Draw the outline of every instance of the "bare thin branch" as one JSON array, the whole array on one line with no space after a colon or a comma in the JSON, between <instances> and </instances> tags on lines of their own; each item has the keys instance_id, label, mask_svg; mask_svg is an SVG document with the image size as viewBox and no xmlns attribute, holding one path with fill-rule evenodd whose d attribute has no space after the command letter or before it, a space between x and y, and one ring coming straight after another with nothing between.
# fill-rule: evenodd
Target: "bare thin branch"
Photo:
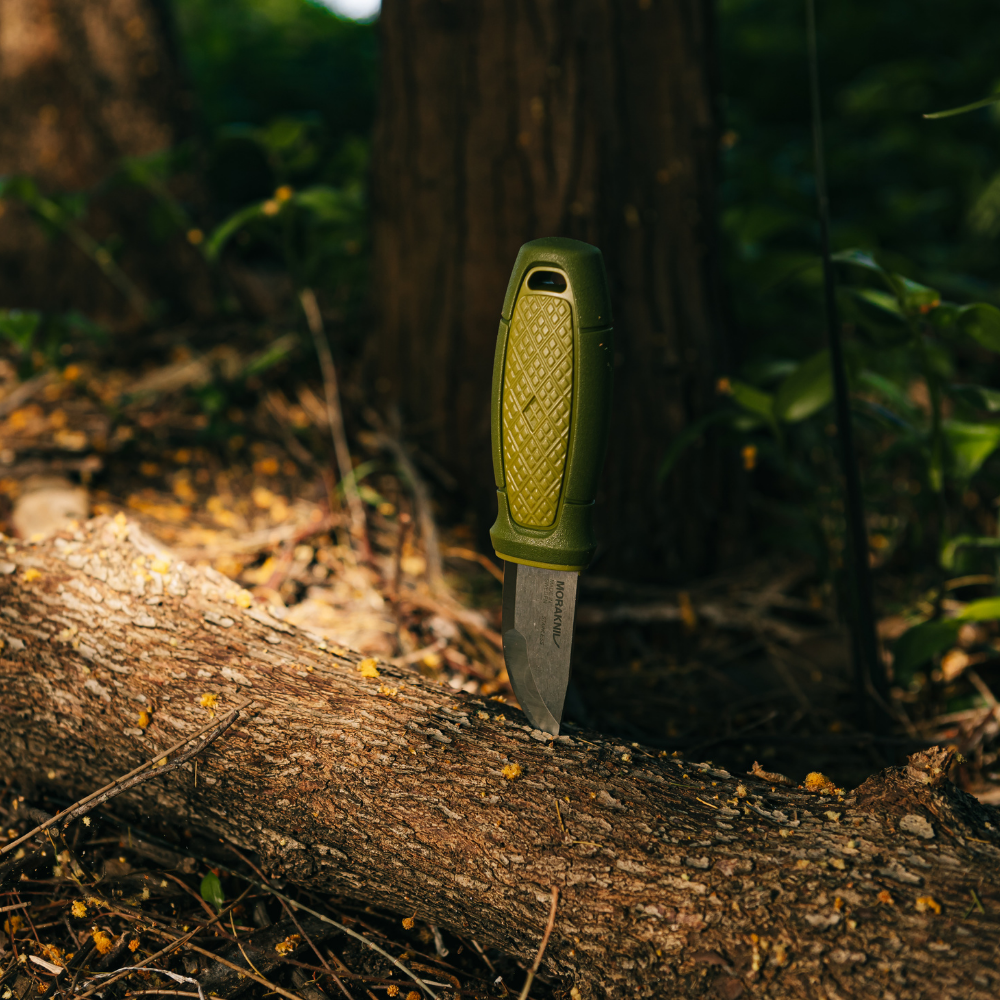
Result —
<instances>
[{"instance_id":1,"label":"bare thin branch","mask_svg":"<svg viewBox=\"0 0 1000 1000\"><path fill-rule=\"evenodd\" d=\"M551 889L552 897L550 911L546 927L537 953L534 961L528 972L525 983L519 996L519 1000L527 1000L528 995L535 976L539 968L554 926L559 897L559 890L554 885Z\"/></svg>"},{"instance_id":2,"label":"bare thin branch","mask_svg":"<svg viewBox=\"0 0 1000 1000\"><path fill-rule=\"evenodd\" d=\"M334 981L348 1000L354 1000L346 988L342 981L332 969L309 935L305 931L295 916L293 911L283 899L279 899L284 909L300 934L310 947L319 960L326 972ZM241 852L237 848L230 844L230 849L257 874L260 879L266 883L266 876Z\"/></svg>"},{"instance_id":3,"label":"bare thin branch","mask_svg":"<svg viewBox=\"0 0 1000 1000\"><path fill-rule=\"evenodd\" d=\"M105 988L120 979L144 968L188 943L190 939L217 922L240 903L254 887L250 886L236 899L206 923L197 925L189 932L181 937L175 938L165 947L148 958L144 963L120 970L105 981L93 986L78 996L74 995L76 1000L83 1000L97 991Z\"/></svg>"},{"instance_id":4,"label":"bare thin branch","mask_svg":"<svg viewBox=\"0 0 1000 1000\"><path fill-rule=\"evenodd\" d=\"M161 751L141 765L52 816L19 838L0 848L0 856L12 850L63 819L67 821L88 811L80 808L91 803L98 805L136 783L130 780L184 746L208 730L215 728L219 730L217 734L176 763L181 763L204 748L233 723L239 717L239 713L251 703L252 699L236 708L220 722L214 721L206 725L165 750ZM157 773L166 773L166 768L161 768Z\"/></svg>"},{"instance_id":5,"label":"bare thin branch","mask_svg":"<svg viewBox=\"0 0 1000 1000\"><path fill-rule=\"evenodd\" d=\"M257 974L246 968L240 966L212 952L187 942L185 947L213 960L239 973L244 976L257 982L289 1000L303 1000L296 994L288 991L269 980L265 977Z\"/></svg>"},{"instance_id":6,"label":"bare thin branch","mask_svg":"<svg viewBox=\"0 0 1000 1000\"><path fill-rule=\"evenodd\" d=\"M344 424L336 370L325 331L322 317L314 292L310 287L300 291L300 300L320 363L323 378L326 401L327 417L333 442L336 460L352 522L352 536L362 558L366 561L370 558L370 553L364 511L355 479Z\"/></svg>"},{"instance_id":7,"label":"bare thin branch","mask_svg":"<svg viewBox=\"0 0 1000 1000\"><path fill-rule=\"evenodd\" d=\"M391 453L402 476L407 480L413 497L414 511L424 546L427 562L427 578L432 590L436 592L442 590L443 574L441 551L436 527L432 510L430 493L427 486L400 440L395 436L384 431L379 431L372 435L380 446Z\"/></svg>"},{"instance_id":8,"label":"bare thin branch","mask_svg":"<svg viewBox=\"0 0 1000 1000\"><path fill-rule=\"evenodd\" d=\"M222 720L217 726L203 741L173 760L154 771L149 771L123 781L112 789L101 794L96 798L71 812L65 817L66 823L81 817L94 808L136 785L178 769L189 760L206 749L237 721L240 712L234 711ZM165 755L157 759L163 760Z\"/></svg>"},{"instance_id":9,"label":"bare thin branch","mask_svg":"<svg viewBox=\"0 0 1000 1000\"><path fill-rule=\"evenodd\" d=\"M405 965L374 942L342 923L283 894L268 883L266 879L258 881L242 873L234 873L253 886L268 892L283 902L296 909L300 909L323 922L335 927L364 944L387 959L422 989L434 1000L438 1000L437 996L428 986ZM210 859L202 858L203 863L212 864Z\"/></svg>"}]
</instances>

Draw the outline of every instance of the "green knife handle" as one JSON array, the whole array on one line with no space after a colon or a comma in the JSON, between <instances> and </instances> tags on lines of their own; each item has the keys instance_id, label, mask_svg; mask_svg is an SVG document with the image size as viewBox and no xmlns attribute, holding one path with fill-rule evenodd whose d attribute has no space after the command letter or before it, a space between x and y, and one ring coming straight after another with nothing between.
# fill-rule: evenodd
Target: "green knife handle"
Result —
<instances>
[{"instance_id":1,"label":"green knife handle","mask_svg":"<svg viewBox=\"0 0 1000 1000\"><path fill-rule=\"evenodd\" d=\"M592 523L593 507L607 444L613 372L613 333L609 293L602 255L595 246L569 239L544 237L521 247L506 292L497 342L493 378L491 424L494 468L498 495L498 517L491 530L491 541L500 559L550 569L580 571L591 562L596 546Z\"/></svg>"}]
</instances>

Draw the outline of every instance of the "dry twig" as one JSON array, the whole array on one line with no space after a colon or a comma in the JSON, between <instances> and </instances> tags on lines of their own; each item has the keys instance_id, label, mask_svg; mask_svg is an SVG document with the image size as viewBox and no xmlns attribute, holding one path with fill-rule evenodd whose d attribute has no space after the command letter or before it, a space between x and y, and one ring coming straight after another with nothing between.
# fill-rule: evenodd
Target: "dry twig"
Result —
<instances>
[{"instance_id":1,"label":"dry twig","mask_svg":"<svg viewBox=\"0 0 1000 1000\"><path fill-rule=\"evenodd\" d=\"M225 915L237 906L251 890L251 886L235 900L223 909L205 924L200 924L184 935L180 937L173 938L168 945L148 958L145 963L120 970L105 982L94 986L74 999L81 1000L116 981L129 975L170 954L185 945L191 946L187 944L192 938L220 920Z\"/></svg>"},{"instance_id":2,"label":"dry twig","mask_svg":"<svg viewBox=\"0 0 1000 1000\"><path fill-rule=\"evenodd\" d=\"M388 960L427 993L431 1000L438 1000L437 995L404 964L374 942L368 938L342 923L283 894L265 881L259 881L241 872L237 876L255 887L269 893L279 900L316 918L336 928L359 941ZM205 864L215 864L208 858L201 858Z\"/></svg>"},{"instance_id":3,"label":"dry twig","mask_svg":"<svg viewBox=\"0 0 1000 1000\"><path fill-rule=\"evenodd\" d=\"M327 417L334 446L335 456L352 522L352 536L363 560L367 563L371 558L364 511L358 490L345 431L337 377L331 351L326 337L321 313L313 290L305 287L300 294L300 300L313 340L322 371L326 401Z\"/></svg>"},{"instance_id":4,"label":"dry twig","mask_svg":"<svg viewBox=\"0 0 1000 1000\"><path fill-rule=\"evenodd\" d=\"M528 972L525 983L519 996L519 1000L527 1000L528 995L534 978L539 968L551 934L554 927L559 895L559 889L555 886L551 886L552 897L550 911L546 927L537 953L534 961Z\"/></svg>"},{"instance_id":5,"label":"dry twig","mask_svg":"<svg viewBox=\"0 0 1000 1000\"><path fill-rule=\"evenodd\" d=\"M427 564L427 579L432 591L436 593L443 590L443 571L440 545L432 510L430 493L427 486L399 438L382 430L370 436L373 443L392 454L400 473L409 484L413 499L415 515L423 541Z\"/></svg>"},{"instance_id":6,"label":"dry twig","mask_svg":"<svg viewBox=\"0 0 1000 1000\"><path fill-rule=\"evenodd\" d=\"M58 376L54 371L48 370L37 376L22 383L12 390L0 400L0 418L15 410L37 393L41 391Z\"/></svg>"},{"instance_id":7,"label":"dry twig","mask_svg":"<svg viewBox=\"0 0 1000 1000\"><path fill-rule=\"evenodd\" d=\"M298 995L284 989L266 978L246 968L240 966L212 952L195 945L185 939L184 944L188 949L211 959L237 972L246 977L255 981L289 1000L303 1000ZM161 936L167 936L167 932L155 930L152 932Z\"/></svg>"},{"instance_id":8,"label":"dry twig","mask_svg":"<svg viewBox=\"0 0 1000 1000\"><path fill-rule=\"evenodd\" d=\"M314 942L302 927L291 908L283 899L279 899L284 909L300 934L310 947L319 960L326 972L330 976L347 999L354 1000L341 980L331 968ZM268 880L258 867L254 864L241 852L230 843L229 848L246 864L251 868L264 883L268 885Z\"/></svg>"},{"instance_id":9,"label":"dry twig","mask_svg":"<svg viewBox=\"0 0 1000 1000\"><path fill-rule=\"evenodd\" d=\"M201 728L133 770L106 785L44 821L19 838L0 848L0 855L5 854L60 821L69 822L141 782L175 769L210 745L238 719L240 711L252 702L248 701L234 709L222 721L215 721ZM214 732L198 745L169 764L160 767L156 772L141 774L209 729L214 728Z\"/></svg>"},{"instance_id":10,"label":"dry twig","mask_svg":"<svg viewBox=\"0 0 1000 1000\"><path fill-rule=\"evenodd\" d=\"M444 550L444 556L478 563L492 575L498 582L503 583L503 570L499 567L487 556L472 549L461 547L449 547Z\"/></svg>"}]
</instances>

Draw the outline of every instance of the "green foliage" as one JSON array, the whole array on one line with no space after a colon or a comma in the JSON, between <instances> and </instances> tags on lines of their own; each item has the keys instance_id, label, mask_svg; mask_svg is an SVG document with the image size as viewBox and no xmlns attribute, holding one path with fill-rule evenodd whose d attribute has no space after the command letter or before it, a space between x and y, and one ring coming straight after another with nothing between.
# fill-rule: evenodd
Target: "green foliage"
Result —
<instances>
[{"instance_id":1,"label":"green foliage","mask_svg":"<svg viewBox=\"0 0 1000 1000\"><path fill-rule=\"evenodd\" d=\"M200 884L200 894L203 899L220 911L224 907L225 895L219 877L214 873L211 872L204 876Z\"/></svg>"},{"instance_id":2,"label":"green foliage","mask_svg":"<svg viewBox=\"0 0 1000 1000\"><path fill-rule=\"evenodd\" d=\"M32 341L41 319L41 315L34 311L8 310L0 310L0 336L14 345L20 353L25 354L29 351Z\"/></svg>"},{"instance_id":3,"label":"green foliage","mask_svg":"<svg viewBox=\"0 0 1000 1000\"><path fill-rule=\"evenodd\" d=\"M278 188L273 197L242 207L219 224L205 242L204 251L209 262L217 262L228 244L242 235L245 247L264 245L280 257L298 287L327 285L343 275L344 269L359 271L354 263L362 249L366 235L366 206L360 184L356 183L342 189L316 185L301 191L294 191L289 185Z\"/></svg>"},{"instance_id":4,"label":"green foliage","mask_svg":"<svg viewBox=\"0 0 1000 1000\"><path fill-rule=\"evenodd\" d=\"M50 234L63 233L90 259L132 304L139 315L152 319L154 312L152 306L119 265L110 245L103 245L92 237L80 223L86 212L89 193L83 192L51 197L42 193L34 179L26 176L0 178L0 197L20 201Z\"/></svg>"},{"instance_id":5,"label":"green foliage","mask_svg":"<svg viewBox=\"0 0 1000 1000\"><path fill-rule=\"evenodd\" d=\"M904 684L909 683L915 671L934 658L944 652L955 644L961 623L956 619L944 619L924 622L912 627L898 639L894 650L893 667L896 680Z\"/></svg>"},{"instance_id":6,"label":"green foliage","mask_svg":"<svg viewBox=\"0 0 1000 1000\"><path fill-rule=\"evenodd\" d=\"M1000 352L1000 309L987 303L976 303L959 309L956 314L958 323L965 332L984 347L995 352Z\"/></svg>"},{"instance_id":7,"label":"green foliage","mask_svg":"<svg viewBox=\"0 0 1000 1000\"><path fill-rule=\"evenodd\" d=\"M964 622L989 621L1000 619L1000 597L977 600L966 605L958 615L958 620Z\"/></svg>"},{"instance_id":8,"label":"green foliage","mask_svg":"<svg viewBox=\"0 0 1000 1000\"><path fill-rule=\"evenodd\" d=\"M780 424L795 424L823 409L832 399L832 383L828 351L824 350L801 363L788 362L778 367L772 366L765 376L779 373L785 376L774 392L767 392L760 388L739 380L723 379L719 385L719 392L730 396L740 410L733 415L732 425L737 429L747 431L766 424L780 437Z\"/></svg>"},{"instance_id":9,"label":"green foliage","mask_svg":"<svg viewBox=\"0 0 1000 1000\"><path fill-rule=\"evenodd\" d=\"M941 560L942 568L948 571L954 571L957 566L959 553L965 549L1000 550L1000 538L988 536L984 537L965 534L956 536L950 539L942 549Z\"/></svg>"},{"instance_id":10,"label":"green foliage","mask_svg":"<svg viewBox=\"0 0 1000 1000\"><path fill-rule=\"evenodd\" d=\"M5 341L11 345L14 355L19 358L22 373L26 378L34 369L39 356L50 365L56 364L61 358L67 345L72 345L84 340L105 343L108 335L106 330L76 311L46 315L40 312L31 310L0 309L0 342Z\"/></svg>"},{"instance_id":11,"label":"green foliage","mask_svg":"<svg viewBox=\"0 0 1000 1000\"><path fill-rule=\"evenodd\" d=\"M775 395L774 410L777 419L789 423L796 423L820 411L832 400L833 392L829 353L825 349L813 357L798 365L779 387Z\"/></svg>"},{"instance_id":12,"label":"green foliage","mask_svg":"<svg viewBox=\"0 0 1000 1000\"><path fill-rule=\"evenodd\" d=\"M973 424L954 420L942 421L941 427L953 461L953 470L958 480L968 480L979 470L985 461L996 449L1000 442L1000 424Z\"/></svg>"},{"instance_id":13,"label":"green foliage","mask_svg":"<svg viewBox=\"0 0 1000 1000\"><path fill-rule=\"evenodd\" d=\"M974 541L957 499L982 479L984 490L996 490L996 474L985 471L1000 444L1000 392L956 377L1000 351L1000 310L988 303L961 305L942 301L940 291L884 266L879 255L853 248L834 255L843 281L837 292L842 315L851 321L857 335L848 344L848 379L853 398L871 515L892 522L895 539L931 543L929 556L953 569L962 551L987 548ZM760 465L768 473L753 480L767 500L770 516L784 522L783 542L836 566L843 540L837 471L829 432L832 382L828 352L822 350L803 361L752 359L745 367L747 379L720 379L721 407L669 445L660 474L668 476L682 452L715 423L743 448L748 470ZM915 499L910 484L936 500L931 505ZM952 532L966 540L958 547L949 544ZM886 496L886 481L893 483L893 492Z\"/></svg>"},{"instance_id":14,"label":"green foliage","mask_svg":"<svg viewBox=\"0 0 1000 1000\"><path fill-rule=\"evenodd\" d=\"M207 170L214 202L225 216L251 201L263 199L280 184L337 186L358 175L352 145L367 139L374 116L377 74L376 26L339 17L324 6L304 0L177 0L176 6L182 53L197 95L197 106L205 136L210 137Z\"/></svg>"},{"instance_id":15,"label":"green foliage","mask_svg":"<svg viewBox=\"0 0 1000 1000\"><path fill-rule=\"evenodd\" d=\"M1000 7L986 0L964 0L915 6L910 0L845 0L817 7L833 247L906 248L888 258L891 270L941 290L945 297L959 301L982 300L1000 305L995 279L1000 263L1000 246L986 230L968 226L968 216L998 170L997 111L992 102L968 114L928 121L923 115L989 95L999 78L994 41L1000 31ZM725 257L735 318L748 357L800 358L822 347L821 275L817 259L816 210L808 99L804 9L801 0L720 0L719 23L724 110L722 212ZM993 203L1000 210L1000 182Z\"/></svg>"},{"instance_id":16,"label":"green foliage","mask_svg":"<svg viewBox=\"0 0 1000 1000\"><path fill-rule=\"evenodd\" d=\"M347 134L366 135L374 113L376 77L376 27L340 17L323 5L302 0L174 0L184 58L200 99L200 112L211 130L235 121L260 125L291 112L316 111L339 143Z\"/></svg>"},{"instance_id":17,"label":"green foliage","mask_svg":"<svg viewBox=\"0 0 1000 1000\"><path fill-rule=\"evenodd\" d=\"M1000 96L993 96L954 108L943 111L923 114L925 119L938 119L945 118L967 113L987 107L991 106L1000 101Z\"/></svg>"},{"instance_id":18,"label":"green foliage","mask_svg":"<svg viewBox=\"0 0 1000 1000\"><path fill-rule=\"evenodd\" d=\"M949 649L956 645L961 624L968 622L985 622L1000 619L1000 596L970 602L954 618L940 618L919 623L906 631L896 642L893 657L893 667L896 680L903 684L909 684L915 672Z\"/></svg>"},{"instance_id":19,"label":"green foliage","mask_svg":"<svg viewBox=\"0 0 1000 1000\"><path fill-rule=\"evenodd\" d=\"M878 303L881 309L897 318L893 345L902 350L906 365L884 364L884 323L861 309L853 311L860 331L868 336L858 355L872 369L866 385L881 397L882 406L888 408L899 439L924 466L929 484L935 492L942 492L948 475L963 489L1000 444L1000 422L983 417L975 420L945 418L946 402L977 417L967 386L952 382L960 352L977 344L991 351L1000 351L1000 310L987 303L959 306L941 301L940 292L882 267L873 255L853 250L835 255L836 261L860 269L866 277L879 281L884 290L847 289L866 304ZM907 397L907 388L920 378L926 387L929 412L924 416Z\"/></svg>"}]
</instances>

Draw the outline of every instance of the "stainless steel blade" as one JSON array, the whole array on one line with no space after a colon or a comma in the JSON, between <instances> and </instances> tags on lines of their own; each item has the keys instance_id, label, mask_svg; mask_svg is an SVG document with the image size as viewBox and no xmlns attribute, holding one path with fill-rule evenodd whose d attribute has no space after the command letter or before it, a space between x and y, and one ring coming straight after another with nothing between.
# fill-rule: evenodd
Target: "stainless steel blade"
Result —
<instances>
[{"instance_id":1,"label":"stainless steel blade","mask_svg":"<svg viewBox=\"0 0 1000 1000\"><path fill-rule=\"evenodd\" d=\"M578 579L579 573L536 568L507 561L504 565L502 620L502 636L505 661L512 687L523 710L534 727L553 736L558 735L569 676Z\"/></svg>"}]
</instances>

